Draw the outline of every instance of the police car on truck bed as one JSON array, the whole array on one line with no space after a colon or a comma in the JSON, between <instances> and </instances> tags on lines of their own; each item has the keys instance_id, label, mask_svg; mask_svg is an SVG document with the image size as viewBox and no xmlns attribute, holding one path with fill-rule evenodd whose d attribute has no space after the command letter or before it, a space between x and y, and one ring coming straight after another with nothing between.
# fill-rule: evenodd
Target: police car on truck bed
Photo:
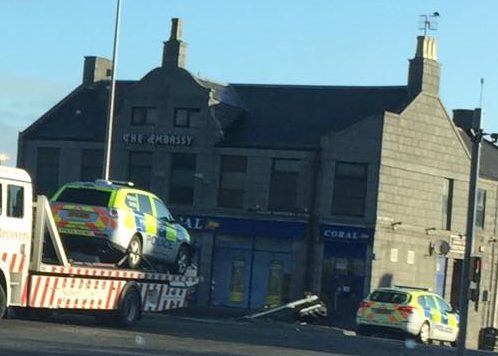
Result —
<instances>
[{"instance_id":1,"label":"police car on truck bed","mask_svg":"<svg viewBox=\"0 0 498 356\"><path fill-rule=\"evenodd\" d=\"M114 265L98 263L79 263L69 259L63 246L55 224L47 198L41 195L33 202L33 188L30 177L27 172L21 169L0 166L0 319L6 315L8 309L12 309L14 316L25 316L31 318L44 318L49 316L52 311L57 310L85 312L114 320L126 326L132 325L139 320L143 312L159 312L184 307L187 303L187 296L200 281L195 266L190 266L184 275L118 268ZM105 221L107 215L101 215Z\"/></svg>"},{"instance_id":2,"label":"police car on truck bed","mask_svg":"<svg viewBox=\"0 0 498 356\"><path fill-rule=\"evenodd\" d=\"M360 304L356 317L357 333L361 335L369 335L385 332L401 333L417 337L421 343L429 343L433 340L446 341L456 345L459 327L459 315L447 302L438 295L426 289L399 286L390 288L379 288L370 293Z\"/></svg>"},{"instance_id":3,"label":"police car on truck bed","mask_svg":"<svg viewBox=\"0 0 498 356\"><path fill-rule=\"evenodd\" d=\"M168 266L172 273L184 274L190 264L193 252L190 236L186 229L176 222L166 206L157 196L149 192L133 188L132 183L113 182L104 180L97 180L93 182L76 182L63 185L55 194L51 200L51 207L58 230L66 249L72 253L79 252L89 255L96 255L104 262L115 262L124 256L129 267L135 269L139 268L144 259L151 260L159 264Z\"/></svg>"}]
</instances>

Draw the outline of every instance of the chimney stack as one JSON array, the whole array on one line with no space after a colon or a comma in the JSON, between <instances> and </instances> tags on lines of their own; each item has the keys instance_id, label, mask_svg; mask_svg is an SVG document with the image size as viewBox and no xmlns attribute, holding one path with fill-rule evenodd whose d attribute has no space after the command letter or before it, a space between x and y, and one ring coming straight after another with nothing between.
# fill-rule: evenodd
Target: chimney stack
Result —
<instances>
[{"instance_id":1,"label":"chimney stack","mask_svg":"<svg viewBox=\"0 0 498 356\"><path fill-rule=\"evenodd\" d=\"M168 41L164 43L162 65L162 67L169 68L173 68L178 67L185 68L186 43L181 40L181 28L182 24L181 19L177 18L173 18L172 21L171 32L170 37Z\"/></svg>"},{"instance_id":2,"label":"chimney stack","mask_svg":"<svg viewBox=\"0 0 498 356\"><path fill-rule=\"evenodd\" d=\"M84 61L83 78L83 84L91 84L103 80L111 80L112 61L105 58L93 56L86 56Z\"/></svg>"},{"instance_id":3,"label":"chimney stack","mask_svg":"<svg viewBox=\"0 0 498 356\"><path fill-rule=\"evenodd\" d=\"M440 65L437 61L437 56L436 51L437 47L435 38L425 36L417 36L417 45L415 57L410 60L408 79L408 89L410 97L414 97L421 92L424 92L435 95L439 95L440 71Z\"/></svg>"}]
</instances>

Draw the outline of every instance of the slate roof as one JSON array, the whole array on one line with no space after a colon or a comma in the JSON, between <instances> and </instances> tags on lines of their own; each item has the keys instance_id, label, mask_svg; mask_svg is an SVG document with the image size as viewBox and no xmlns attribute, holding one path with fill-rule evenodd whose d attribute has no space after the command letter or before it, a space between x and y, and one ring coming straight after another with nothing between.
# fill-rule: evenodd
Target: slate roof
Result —
<instances>
[{"instance_id":1,"label":"slate roof","mask_svg":"<svg viewBox=\"0 0 498 356\"><path fill-rule=\"evenodd\" d=\"M22 133L23 138L35 140L56 140L89 141L101 142L105 141L105 135L107 116L108 87L111 83L108 81L99 81L91 85L79 86ZM119 112L121 102L131 86L136 82L133 81L116 81L116 112Z\"/></svg>"},{"instance_id":2,"label":"slate roof","mask_svg":"<svg viewBox=\"0 0 498 356\"><path fill-rule=\"evenodd\" d=\"M498 180L498 147L493 144L493 143L483 139L481 146L480 169L479 173L480 177ZM463 129L459 129L460 134L464 141L470 153L472 150L472 144L469 132Z\"/></svg>"},{"instance_id":3,"label":"slate roof","mask_svg":"<svg viewBox=\"0 0 498 356\"><path fill-rule=\"evenodd\" d=\"M233 123L231 127L225 130L225 138L220 144L221 146L293 149L312 149L320 146L320 136L331 132L337 132L369 116L381 114L385 111L400 112L408 102L407 86L357 87L325 86L276 85L230 84L244 105L245 113L243 118Z\"/></svg>"}]
</instances>

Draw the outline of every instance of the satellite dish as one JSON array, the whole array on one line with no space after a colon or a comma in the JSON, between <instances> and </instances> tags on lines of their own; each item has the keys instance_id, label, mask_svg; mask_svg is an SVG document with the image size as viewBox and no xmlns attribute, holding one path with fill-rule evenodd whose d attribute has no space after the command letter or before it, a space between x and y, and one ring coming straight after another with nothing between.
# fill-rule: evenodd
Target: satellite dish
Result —
<instances>
[{"instance_id":1,"label":"satellite dish","mask_svg":"<svg viewBox=\"0 0 498 356\"><path fill-rule=\"evenodd\" d=\"M446 255L448 254L450 250L450 246L449 243L443 240L439 240L435 242L432 247L433 251L438 255Z\"/></svg>"}]
</instances>

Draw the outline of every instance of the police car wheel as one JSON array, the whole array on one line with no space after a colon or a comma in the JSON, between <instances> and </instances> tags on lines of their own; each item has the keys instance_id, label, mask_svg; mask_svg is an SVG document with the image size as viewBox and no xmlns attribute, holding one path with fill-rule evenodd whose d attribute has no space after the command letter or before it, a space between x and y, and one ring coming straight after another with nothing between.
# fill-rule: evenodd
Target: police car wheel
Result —
<instances>
[{"instance_id":1,"label":"police car wheel","mask_svg":"<svg viewBox=\"0 0 498 356\"><path fill-rule=\"evenodd\" d=\"M4 318L6 314L7 309L6 302L6 294L4 289L2 285L0 283L0 318Z\"/></svg>"},{"instance_id":2,"label":"police car wheel","mask_svg":"<svg viewBox=\"0 0 498 356\"><path fill-rule=\"evenodd\" d=\"M130 286L129 288L125 289L124 293L121 297L118 310L118 323L123 326L129 327L134 325L140 318L141 307L140 294L135 286Z\"/></svg>"},{"instance_id":3,"label":"police car wheel","mask_svg":"<svg viewBox=\"0 0 498 356\"><path fill-rule=\"evenodd\" d=\"M421 327L420 330L418 337L420 342L424 344L429 344L430 342L430 327L428 323L426 322L424 322Z\"/></svg>"},{"instance_id":4,"label":"police car wheel","mask_svg":"<svg viewBox=\"0 0 498 356\"><path fill-rule=\"evenodd\" d=\"M127 258L128 266L133 269L137 269L140 265L142 257L142 244L140 239L138 235L134 235L130 241L129 246L127 252Z\"/></svg>"}]
</instances>

